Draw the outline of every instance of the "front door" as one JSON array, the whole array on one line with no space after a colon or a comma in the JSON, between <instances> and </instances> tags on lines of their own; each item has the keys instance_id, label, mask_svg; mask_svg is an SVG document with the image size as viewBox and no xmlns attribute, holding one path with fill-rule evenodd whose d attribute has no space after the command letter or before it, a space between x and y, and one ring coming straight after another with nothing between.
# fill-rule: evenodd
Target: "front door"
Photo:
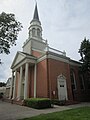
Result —
<instances>
[{"instance_id":1,"label":"front door","mask_svg":"<svg viewBox=\"0 0 90 120\"><path fill-rule=\"evenodd\" d=\"M67 88L66 83L66 79L62 74L58 76L57 82L58 92L58 96L59 100L67 100Z\"/></svg>"}]
</instances>

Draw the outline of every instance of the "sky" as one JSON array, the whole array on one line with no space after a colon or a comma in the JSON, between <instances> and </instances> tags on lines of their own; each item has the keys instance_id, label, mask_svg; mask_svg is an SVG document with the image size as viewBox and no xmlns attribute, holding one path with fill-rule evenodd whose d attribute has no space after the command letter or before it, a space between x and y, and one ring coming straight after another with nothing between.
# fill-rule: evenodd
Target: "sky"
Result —
<instances>
[{"instance_id":1,"label":"sky","mask_svg":"<svg viewBox=\"0 0 90 120\"><path fill-rule=\"evenodd\" d=\"M61 51L66 51L66 55L72 59L79 61L80 57L78 51L80 47L80 44L84 38L85 37L88 39L90 39L90 0L37 0L37 4L38 8L39 16L42 26L43 30L43 38L48 40L49 46L50 46ZM35 6L35 0L0 0L0 13L4 12L9 13L14 13L17 20L21 22L23 26L23 28L21 32L19 34L17 42L16 41L17 45L12 47L10 50L10 54L8 55L4 54L0 54L0 60L1 58L3 63L4 64L0 65L0 81L6 82L9 77L11 77L11 74L12 72L10 68L17 51L22 51L22 47L24 42L25 42L28 37L28 29L30 25L30 21L32 20Z\"/></svg>"}]
</instances>

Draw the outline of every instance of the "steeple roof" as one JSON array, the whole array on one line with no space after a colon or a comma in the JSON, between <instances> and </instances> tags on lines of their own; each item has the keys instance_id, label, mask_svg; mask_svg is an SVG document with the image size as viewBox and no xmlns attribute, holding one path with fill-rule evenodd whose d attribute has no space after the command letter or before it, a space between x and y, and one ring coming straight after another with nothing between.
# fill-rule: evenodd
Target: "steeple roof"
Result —
<instances>
[{"instance_id":1,"label":"steeple roof","mask_svg":"<svg viewBox=\"0 0 90 120\"><path fill-rule=\"evenodd\" d=\"M39 21L38 9L37 8L37 4L36 2L34 13L33 20L38 20Z\"/></svg>"}]
</instances>

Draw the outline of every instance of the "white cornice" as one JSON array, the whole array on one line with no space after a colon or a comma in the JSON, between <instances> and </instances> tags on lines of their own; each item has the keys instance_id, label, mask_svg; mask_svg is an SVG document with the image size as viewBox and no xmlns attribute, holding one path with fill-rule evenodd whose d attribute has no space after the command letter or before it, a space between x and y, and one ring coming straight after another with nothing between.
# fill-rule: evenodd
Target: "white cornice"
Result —
<instances>
[{"instance_id":1,"label":"white cornice","mask_svg":"<svg viewBox=\"0 0 90 120\"><path fill-rule=\"evenodd\" d=\"M14 71L20 67L21 66L25 64L26 63L30 63L32 65L36 63L36 61L37 60L33 59L24 58L24 59L14 66L12 67L12 71Z\"/></svg>"},{"instance_id":2,"label":"white cornice","mask_svg":"<svg viewBox=\"0 0 90 120\"><path fill-rule=\"evenodd\" d=\"M54 53L47 52L47 53L40 57L37 61L38 62L44 61L43 60L48 58L51 59L63 62L67 63L74 66L81 66L81 63L78 62L70 59L69 57L65 57L65 56Z\"/></svg>"},{"instance_id":3,"label":"white cornice","mask_svg":"<svg viewBox=\"0 0 90 120\"><path fill-rule=\"evenodd\" d=\"M46 52L47 51L43 51L38 49L32 48L33 51L39 52L45 54Z\"/></svg>"},{"instance_id":4,"label":"white cornice","mask_svg":"<svg viewBox=\"0 0 90 120\"><path fill-rule=\"evenodd\" d=\"M25 56L25 53L20 52L17 54L21 54L25 57L23 58L22 58L19 62L14 65L14 63L17 57L15 59L11 67L11 68L13 71L21 66L26 63L28 63L35 64L37 59L36 57L27 55L27 53ZM17 55L16 54L16 56L17 56Z\"/></svg>"}]
</instances>

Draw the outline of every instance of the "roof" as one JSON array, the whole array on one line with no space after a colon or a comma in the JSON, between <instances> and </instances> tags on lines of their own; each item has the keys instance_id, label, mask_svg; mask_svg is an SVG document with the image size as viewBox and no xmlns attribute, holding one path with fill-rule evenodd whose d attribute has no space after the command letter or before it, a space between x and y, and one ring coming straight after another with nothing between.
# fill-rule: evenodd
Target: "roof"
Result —
<instances>
[{"instance_id":1,"label":"roof","mask_svg":"<svg viewBox=\"0 0 90 120\"><path fill-rule=\"evenodd\" d=\"M36 59L38 58L34 56L25 52L22 52L18 51L28 57L34 57L32 58Z\"/></svg>"},{"instance_id":2,"label":"roof","mask_svg":"<svg viewBox=\"0 0 90 120\"><path fill-rule=\"evenodd\" d=\"M20 65L23 60L25 63L25 59L27 59L31 60L32 63L36 63L34 62L38 59L34 56L24 52L18 51L15 57L11 66L11 70L12 69L19 64ZM32 60L33 60L33 61L32 62Z\"/></svg>"},{"instance_id":3,"label":"roof","mask_svg":"<svg viewBox=\"0 0 90 120\"><path fill-rule=\"evenodd\" d=\"M38 9L37 8L37 4L36 2L34 13L33 20L38 20L39 21Z\"/></svg>"}]
</instances>

